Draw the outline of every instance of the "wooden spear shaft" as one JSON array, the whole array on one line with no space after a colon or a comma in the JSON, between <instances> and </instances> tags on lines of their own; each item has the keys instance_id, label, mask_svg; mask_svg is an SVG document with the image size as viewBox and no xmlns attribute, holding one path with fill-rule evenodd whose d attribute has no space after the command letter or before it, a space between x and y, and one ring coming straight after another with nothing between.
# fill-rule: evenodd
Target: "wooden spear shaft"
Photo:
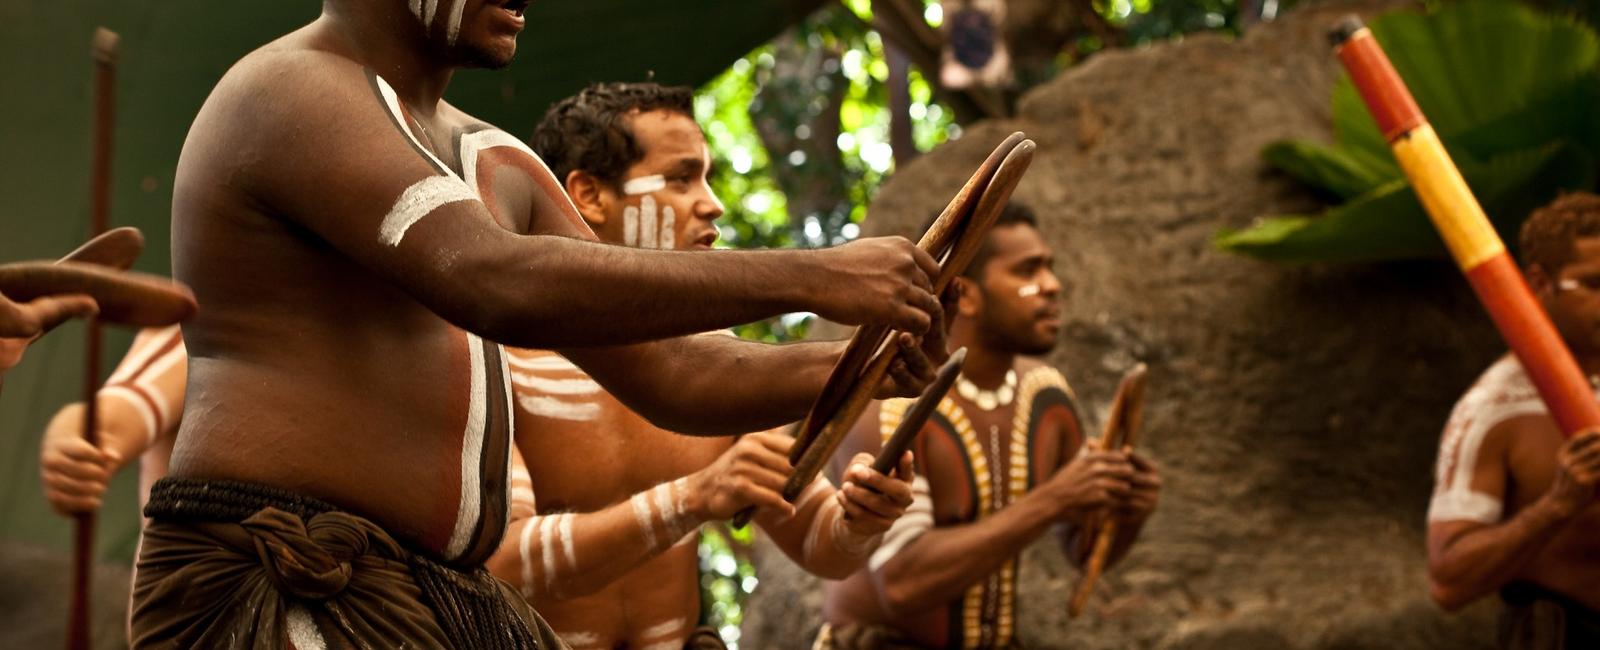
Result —
<instances>
[{"instance_id":1,"label":"wooden spear shaft","mask_svg":"<svg viewBox=\"0 0 1600 650\"><path fill-rule=\"evenodd\" d=\"M119 39L116 33L100 27L94 34L91 47L95 67L91 175L90 238L97 237L108 228L111 162L114 118L115 67ZM69 614L67 645L68 650L88 650L91 637L89 598L95 531L95 513L87 512L76 515L72 590ZM83 387L84 409L83 432L90 445L99 445L97 395L100 385L101 355L101 327L97 318L87 323L87 333Z\"/></svg>"},{"instance_id":2,"label":"wooden spear shaft","mask_svg":"<svg viewBox=\"0 0 1600 650\"><path fill-rule=\"evenodd\" d=\"M1454 258L1539 393L1563 434L1569 437L1582 430L1600 426L1600 408L1589 382L1530 290L1510 255L1437 136L1370 30L1357 17L1342 20L1331 35L1338 56L1375 119L1401 167Z\"/></svg>"}]
</instances>

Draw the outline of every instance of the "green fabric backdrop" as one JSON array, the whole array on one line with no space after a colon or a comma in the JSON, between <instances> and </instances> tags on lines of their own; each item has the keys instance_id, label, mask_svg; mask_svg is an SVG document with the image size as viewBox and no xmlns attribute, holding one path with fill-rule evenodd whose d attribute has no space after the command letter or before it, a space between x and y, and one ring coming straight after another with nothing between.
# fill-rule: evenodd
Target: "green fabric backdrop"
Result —
<instances>
[{"instance_id":1,"label":"green fabric backdrop","mask_svg":"<svg viewBox=\"0 0 1600 650\"><path fill-rule=\"evenodd\" d=\"M169 215L174 166L191 119L220 74L244 53L314 18L321 4L313 0L0 0L0 206L0 261L58 257L86 237L90 60L87 46L95 26L106 26L121 34L112 224L141 227L151 244L136 269L169 273ZM509 70L458 73L448 96L453 103L524 138L548 105L591 82L654 79L663 83L699 85L821 4L822 0L536 0L527 12L528 27L520 39L518 59ZM38 437L51 413L78 397L83 344L82 327L71 323L31 348L22 364L9 375L0 402L0 536L64 549L70 545L69 523L48 511L38 487ZM133 471L125 471L114 484L99 528L99 552L105 558L131 558L137 531ZM108 375L131 339L130 332L110 331L104 373Z\"/></svg>"}]
</instances>

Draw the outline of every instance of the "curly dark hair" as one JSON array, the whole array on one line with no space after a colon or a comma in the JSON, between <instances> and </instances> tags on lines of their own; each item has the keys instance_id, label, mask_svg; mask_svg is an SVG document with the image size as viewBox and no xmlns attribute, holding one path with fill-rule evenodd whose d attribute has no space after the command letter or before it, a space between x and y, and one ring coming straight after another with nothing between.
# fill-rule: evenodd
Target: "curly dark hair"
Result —
<instances>
[{"instance_id":1,"label":"curly dark hair","mask_svg":"<svg viewBox=\"0 0 1600 650\"><path fill-rule=\"evenodd\" d=\"M995 220L990 234L976 252L972 260L963 272L962 276L977 280L982 280L982 270L993 253L992 243L993 229L1018 224L1025 224L1037 230L1038 220L1033 210L1029 206L1013 199L1007 203ZM943 212L934 212L923 226L919 234L928 230Z\"/></svg>"},{"instance_id":2,"label":"curly dark hair","mask_svg":"<svg viewBox=\"0 0 1600 650\"><path fill-rule=\"evenodd\" d=\"M1565 193L1549 204L1534 211L1522 225L1520 233L1520 254L1525 267L1537 264L1548 274L1555 275L1570 261L1574 253L1573 243L1576 238L1600 235L1600 196L1586 192Z\"/></svg>"},{"instance_id":3,"label":"curly dark hair","mask_svg":"<svg viewBox=\"0 0 1600 650\"><path fill-rule=\"evenodd\" d=\"M614 187L619 187L625 170L642 158L643 154L625 118L639 112L666 110L693 118L693 89L681 86L664 86L651 82L634 83L596 83L553 105L546 113L534 131L531 146L552 170L559 182L564 182L572 170L581 169Z\"/></svg>"}]
</instances>

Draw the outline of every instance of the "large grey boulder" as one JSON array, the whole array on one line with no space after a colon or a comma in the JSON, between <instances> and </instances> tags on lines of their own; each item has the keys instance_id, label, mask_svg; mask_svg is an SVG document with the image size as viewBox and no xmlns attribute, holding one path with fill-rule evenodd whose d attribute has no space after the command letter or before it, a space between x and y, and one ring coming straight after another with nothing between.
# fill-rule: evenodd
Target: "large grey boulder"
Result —
<instances>
[{"instance_id":1,"label":"large grey boulder","mask_svg":"<svg viewBox=\"0 0 1600 650\"><path fill-rule=\"evenodd\" d=\"M864 233L912 235L1007 133L1021 129L1040 144L1039 153L1015 196L1034 208L1059 256L1057 270L1067 286L1068 328L1053 356L1098 420L1121 372L1137 360L1150 363L1146 447L1164 468L1167 486L1162 503L1130 557L1106 575L1084 618L1068 621L1064 605L1076 575L1048 540L1028 551L1022 575L1021 634L1032 648L1471 648L1493 643L1492 606L1483 603L1458 616L1442 613L1427 598L1423 522L1438 434L1453 402L1503 347L1469 290L1447 261L1331 267L1284 267L1219 253L1209 243L1217 228L1243 226L1259 215L1317 211L1316 197L1260 161L1263 144L1285 137L1331 138L1329 91L1340 70L1323 34L1340 15L1401 5L1371 1L1300 8L1235 40L1207 34L1142 49L1105 52L1025 95L1016 119L984 122L897 172L875 199ZM760 585L748 609L743 648L806 648L818 622L818 585L766 544L758 548Z\"/></svg>"}]
</instances>

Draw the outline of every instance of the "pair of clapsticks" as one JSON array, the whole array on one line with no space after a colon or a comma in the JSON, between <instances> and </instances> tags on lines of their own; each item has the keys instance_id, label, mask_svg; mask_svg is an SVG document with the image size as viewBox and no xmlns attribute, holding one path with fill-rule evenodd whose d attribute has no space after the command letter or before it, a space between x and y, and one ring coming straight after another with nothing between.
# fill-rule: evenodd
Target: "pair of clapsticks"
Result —
<instances>
[{"instance_id":1,"label":"pair of clapsticks","mask_svg":"<svg viewBox=\"0 0 1600 650\"><path fill-rule=\"evenodd\" d=\"M875 325L858 327L812 408L798 426L790 460L795 469L781 492L791 504L819 473L870 402L899 352L891 328ZM979 167L920 239L918 246L940 262L940 271L931 288L935 296L942 295L947 287L971 262L1031 162L1037 145L1017 131L1003 141ZM876 464L892 468L904 449L897 453L881 452ZM734 526L746 526L755 511L749 507L734 517ZM955 374L947 363L940 373ZM930 400L936 405L942 393Z\"/></svg>"},{"instance_id":2,"label":"pair of clapsticks","mask_svg":"<svg viewBox=\"0 0 1600 650\"><path fill-rule=\"evenodd\" d=\"M47 295L82 294L94 298L99 306L98 319L104 322L134 327L162 326L185 320L197 310L195 298L188 288L167 278L127 270L143 250L145 240L137 229L125 227L111 230L91 240L59 261L29 261L0 264L0 294L15 302L27 302Z\"/></svg>"}]
</instances>

